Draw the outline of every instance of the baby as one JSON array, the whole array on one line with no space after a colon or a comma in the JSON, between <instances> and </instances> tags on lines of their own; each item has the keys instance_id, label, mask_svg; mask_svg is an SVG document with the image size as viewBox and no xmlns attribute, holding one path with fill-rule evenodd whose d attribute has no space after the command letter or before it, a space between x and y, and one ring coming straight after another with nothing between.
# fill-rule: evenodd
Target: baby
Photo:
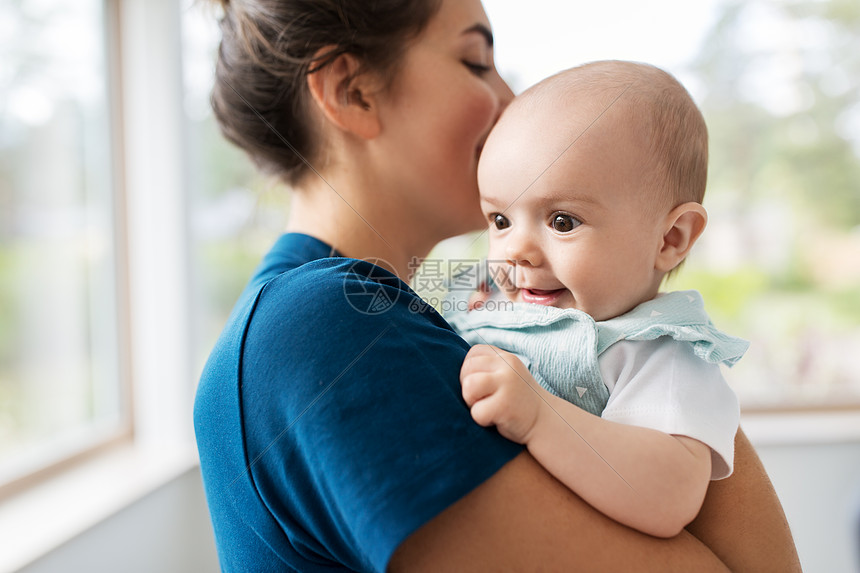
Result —
<instances>
[{"instance_id":1,"label":"baby","mask_svg":"<svg viewBox=\"0 0 860 573\"><path fill-rule=\"evenodd\" d=\"M446 317L472 345L461 370L462 393L477 424L496 427L504 437L526 445L531 455L559 480L605 515L654 536L674 537L698 514L710 480L731 475L739 411L737 399L722 377L719 364L735 364L749 344L715 330L696 291L659 294L660 283L682 262L706 226L707 216L702 204L707 174L707 130L702 116L685 89L669 74L645 64L611 61L588 64L548 78L522 94L506 110L484 146L478 174L482 208L490 225L489 267L498 290L494 295L515 302L508 311L479 308Z\"/></svg>"}]
</instances>

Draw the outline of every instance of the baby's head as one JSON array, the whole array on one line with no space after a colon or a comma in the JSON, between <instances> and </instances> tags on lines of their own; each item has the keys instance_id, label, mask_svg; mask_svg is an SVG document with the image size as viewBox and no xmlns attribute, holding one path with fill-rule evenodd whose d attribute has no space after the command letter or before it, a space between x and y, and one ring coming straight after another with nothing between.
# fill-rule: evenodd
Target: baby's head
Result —
<instances>
[{"instance_id":1,"label":"baby's head","mask_svg":"<svg viewBox=\"0 0 860 573\"><path fill-rule=\"evenodd\" d=\"M702 115L684 88L668 73L645 64L611 61L594 63L564 71L537 84L515 99L504 113L485 144L478 171L482 207L490 225L490 259L502 267L493 271L498 283L512 300L584 310L599 321L617 316L654 297L665 275L680 264L705 227L707 216L701 205L707 179L707 131Z\"/></svg>"}]
</instances>

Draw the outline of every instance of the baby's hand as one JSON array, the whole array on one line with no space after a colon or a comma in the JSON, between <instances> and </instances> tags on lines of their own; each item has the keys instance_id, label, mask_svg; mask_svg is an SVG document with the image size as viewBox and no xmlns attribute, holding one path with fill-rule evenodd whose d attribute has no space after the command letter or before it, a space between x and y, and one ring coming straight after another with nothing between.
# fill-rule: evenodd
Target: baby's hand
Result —
<instances>
[{"instance_id":1,"label":"baby's hand","mask_svg":"<svg viewBox=\"0 0 860 573\"><path fill-rule=\"evenodd\" d=\"M551 395L536 382L528 370L516 356L495 347L486 345L476 345L470 349L464 361L460 375L463 397L470 408L473 419L482 426L495 425L502 436L517 443L527 444L531 433L543 409L547 407L546 398Z\"/></svg>"},{"instance_id":2,"label":"baby's hand","mask_svg":"<svg viewBox=\"0 0 860 573\"><path fill-rule=\"evenodd\" d=\"M482 282L478 289L471 294L468 300L468 312L477 309L482 308L491 295L491 291L486 282Z\"/></svg>"}]
</instances>

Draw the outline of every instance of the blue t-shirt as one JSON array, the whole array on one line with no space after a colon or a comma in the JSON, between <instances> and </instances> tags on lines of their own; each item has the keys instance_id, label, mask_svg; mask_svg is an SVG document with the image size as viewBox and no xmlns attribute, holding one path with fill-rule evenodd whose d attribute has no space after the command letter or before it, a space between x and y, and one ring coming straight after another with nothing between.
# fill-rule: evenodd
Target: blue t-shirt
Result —
<instances>
[{"instance_id":1,"label":"blue t-shirt","mask_svg":"<svg viewBox=\"0 0 860 573\"><path fill-rule=\"evenodd\" d=\"M398 277L368 262L341 257L327 245L307 235L288 234L281 237L263 261L238 302L204 369L195 402L194 421L206 494L223 571L384 571L394 550L411 533L487 479L523 448L474 423L460 393L459 370L469 346Z\"/></svg>"}]
</instances>

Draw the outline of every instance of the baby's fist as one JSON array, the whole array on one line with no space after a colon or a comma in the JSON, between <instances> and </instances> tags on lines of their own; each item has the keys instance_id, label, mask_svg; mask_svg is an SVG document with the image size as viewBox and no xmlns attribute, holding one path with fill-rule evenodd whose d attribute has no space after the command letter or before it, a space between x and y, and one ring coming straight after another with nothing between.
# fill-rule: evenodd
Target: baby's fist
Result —
<instances>
[{"instance_id":1,"label":"baby's fist","mask_svg":"<svg viewBox=\"0 0 860 573\"><path fill-rule=\"evenodd\" d=\"M529 435L537 420L544 401L540 393L547 392L539 386L523 364L516 356L495 347L484 345L476 345L470 349L463 364L460 377L463 397L470 409L473 419L482 426L496 426L502 436L519 443L527 443Z\"/></svg>"}]
</instances>

